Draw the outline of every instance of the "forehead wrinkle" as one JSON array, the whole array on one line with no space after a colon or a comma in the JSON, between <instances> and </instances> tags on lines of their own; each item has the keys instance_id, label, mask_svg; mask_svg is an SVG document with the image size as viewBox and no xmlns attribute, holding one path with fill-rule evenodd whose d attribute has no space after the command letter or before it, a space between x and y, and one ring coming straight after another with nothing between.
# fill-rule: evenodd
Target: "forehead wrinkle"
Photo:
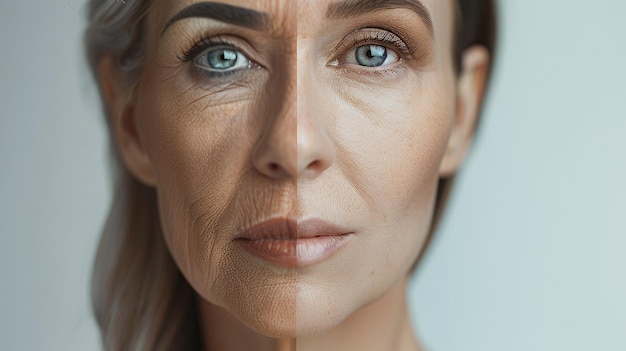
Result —
<instances>
[{"instance_id":1,"label":"forehead wrinkle","mask_svg":"<svg viewBox=\"0 0 626 351\"><path fill-rule=\"evenodd\" d=\"M296 12L297 8L293 0L262 0L267 5L263 8L265 12L269 13L270 17L269 22L269 31L275 35L288 39L295 38L296 32Z\"/></svg>"},{"instance_id":2,"label":"forehead wrinkle","mask_svg":"<svg viewBox=\"0 0 626 351\"><path fill-rule=\"evenodd\" d=\"M242 8L257 12L262 15L261 22L262 28L256 28L259 30L275 36L288 38L295 37L297 19L296 18L296 2L292 0L265 0L243 1L214 0L188 1L183 0L174 2L156 0L153 5L158 4L161 6L155 6L157 11L151 11L151 15L156 17L156 23L160 23L161 26L165 26L170 18L186 8L206 2Z\"/></svg>"}]
</instances>

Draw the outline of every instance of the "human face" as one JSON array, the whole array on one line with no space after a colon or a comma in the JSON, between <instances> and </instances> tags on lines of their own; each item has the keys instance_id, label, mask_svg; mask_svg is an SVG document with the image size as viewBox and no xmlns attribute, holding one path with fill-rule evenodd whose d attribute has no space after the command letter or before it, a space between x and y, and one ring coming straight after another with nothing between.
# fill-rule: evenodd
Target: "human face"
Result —
<instances>
[{"instance_id":1,"label":"human face","mask_svg":"<svg viewBox=\"0 0 626 351\"><path fill-rule=\"evenodd\" d=\"M336 326L357 310L379 299L407 275L423 244L431 223L437 185L455 119L456 80L452 63L453 1L434 0L412 1L371 1L301 0L298 9L298 79L297 93L298 163L310 165L311 170L298 178L298 211L303 216L320 217L339 224L354 235L331 259L298 270L297 325L300 335L321 333Z\"/></svg>"},{"instance_id":2,"label":"human face","mask_svg":"<svg viewBox=\"0 0 626 351\"><path fill-rule=\"evenodd\" d=\"M156 0L148 16L146 61L133 107L139 139L153 174L148 181L156 187L162 228L168 248L181 271L199 295L208 302L224 308L255 331L272 336L290 336L295 328L296 271L270 264L245 250L239 243L243 230L268 219L278 217L297 217L296 179L273 169L270 163L277 162L288 167L296 163L295 75L296 71L296 3L289 1L221 1L231 7L203 4L199 1ZM205 18L217 13L221 18Z\"/></svg>"},{"instance_id":3,"label":"human face","mask_svg":"<svg viewBox=\"0 0 626 351\"><path fill-rule=\"evenodd\" d=\"M160 217L167 246L182 273L203 299L226 309L246 325L263 334L277 337L311 335L332 329L362 307L380 298L407 274L422 245L431 221L437 182L455 120L455 79L452 67L452 1L408 1L359 1L373 6L357 6L329 0L221 0L230 7L195 6L201 1L156 1L148 16L146 62L135 93L124 110L131 122L125 127L136 145L121 147L125 161L136 176L157 189ZM266 242L250 245L254 225L273 219L280 222L272 229L257 230ZM210 13L235 14L211 19L203 17Z\"/></svg>"}]
</instances>

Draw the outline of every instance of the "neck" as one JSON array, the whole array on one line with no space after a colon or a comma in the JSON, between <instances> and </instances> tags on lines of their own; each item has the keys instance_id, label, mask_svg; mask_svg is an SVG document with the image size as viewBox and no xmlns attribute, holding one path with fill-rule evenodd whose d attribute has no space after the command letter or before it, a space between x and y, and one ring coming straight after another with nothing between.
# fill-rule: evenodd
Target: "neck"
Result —
<instances>
[{"instance_id":1,"label":"neck","mask_svg":"<svg viewBox=\"0 0 626 351\"><path fill-rule=\"evenodd\" d=\"M413 333L407 309L406 289L408 277L400 281L385 295L371 304L361 308L335 328L327 333L312 337L293 339L275 339L257 333L246 327L228 312L199 298L200 315L203 335L212 337L204 339L204 351L220 350L245 351L253 350L264 351L296 351L296 345L298 351L315 351L319 350L334 351L354 350L367 351L387 350L392 351L422 351Z\"/></svg>"},{"instance_id":2,"label":"neck","mask_svg":"<svg viewBox=\"0 0 626 351\"><path fill-rule=\"evenodd\" d=\"M337 351L349 350L372 351L386 350L393 351L418 351L422 350L414 336L408 313L406 295L407 277L396 284L388 293L371 304L361 308L335 328L326 334L309 338L298 338L297 343L297 351L312 351L316 350Z\"/></svg>"}]
</instances>

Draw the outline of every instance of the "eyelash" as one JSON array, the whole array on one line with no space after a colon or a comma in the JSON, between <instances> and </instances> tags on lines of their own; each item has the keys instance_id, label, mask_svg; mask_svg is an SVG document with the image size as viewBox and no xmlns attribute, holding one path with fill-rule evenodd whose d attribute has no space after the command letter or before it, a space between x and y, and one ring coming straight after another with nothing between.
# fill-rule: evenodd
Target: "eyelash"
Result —
<instances>
[{"instance_id":1,"label":"eyelash","mask_svg":"<svg viewBox=\"0 0 626 351\"><path fill-rule=\"evenodd\" d=\"M213 37L202 37L199 39L194 41L194 44L188 49L184 51L182 56L177 58L183 62L187 62L191 61L197 57L207 49L211 47L218 46L222 46L229 47L235 50L240 51L237 46L233 43L219 36L215 36Z\"/></svg>"},{"instance_id":2,"label":"eyelash","mask_svg":"<svg viewBox=\"0 0 626 351\"><path fill-rule=\"evenodd\" d=\"M382 46L397 53L399 60L407 61L413 59L417 49L410 46L399 36L392 32L382 28L368 27L356 29L344 37L336 49L331 54L332 59L330 65L347 72L353 72L356 70L363 74L372 74L379 78L384 77L390 78L396 73L398 61L385 66L375 67L368 67L347 63L346 57L354 50L361 46L368 45L377 45ZM392 65L394 67L386 67Z\"/></svg>"},{"instance_id":3,"label":"eyelash","mask_svg":"<svg viewBox=\"0 0 626 351\"><path fill-rule=\"evenodd\" d=\"M211 70L195 62L210 49L227 49L235 51L248 61L248 69L258 69L263 68L260 64L249 58L250 56L236 44L232 41L222 36L209 36L205 35L195 40L193 45L188 49L183 51L182 56L177 57L182 63L193 63L192 67L195 72L205 77L214 82L220 79L231 79L243 73L244 69L240 68L221 71Z\"/></svg>"},{"instance_id":4,"label":"eyelash","mask_svg":"<svg viewBox=\"0 0 626 351\"><path fill-rule=\"evenodd\" d=\"M350 38L349 50L353 49L359 46L371 44L391 45L396 51L405 56L412 56L415 51L410 48L407 45L400 37L386 30L379 30L372 28L368 28L367 31L358 32L354 37Z\"/></svg>"},{"instance_id":5,"label":"eyelash","mask_svg":"<svg viewBox=\"0 0 626 351\"><path fill-rule=\"evenodd\" d=\"M337 62L344 56L352 50L364 45L371 44L384 46L397 52L405 60L412 58L416 50L410 47L397 35L387 30L380 28L370 28L357 29L351 33L357 32L349 38L347 36L341 41L339 46L335 49L331 55ZM231 41L221 36L203 36L198 39L194 40L194 44L189 48L183 51L183 55L177 58L183 62L191 62L208 49L212 47L224 46L240 52L245 56L248 56L240 50L238 46ZM210 75L214 77L239 73L237 70L222 72L211 72ZM371 71L385 71L385 69L377 68L375 69L359 66L358 70ZM258 65L253 61L249 59L254 65Z\"/></svg>"}]
</instances>

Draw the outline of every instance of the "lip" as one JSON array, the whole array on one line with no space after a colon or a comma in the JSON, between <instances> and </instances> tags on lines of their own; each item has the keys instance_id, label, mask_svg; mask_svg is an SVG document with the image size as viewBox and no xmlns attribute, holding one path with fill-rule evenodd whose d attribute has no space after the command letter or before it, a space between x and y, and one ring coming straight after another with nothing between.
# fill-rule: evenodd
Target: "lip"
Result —
<instances>
[{"instance_id":1,"label":"lip","mask_svg":"<svg viewBox=\"0 0 626 351\"><path fill-rule=\"evenodd\" d=\"M289 218L274 218L252 226L244 230L234 241L250 253L266 261L279 266L288 267L302 267L314 264L329 258L353 237L354 233L335 224L316 218L297 221Z\"/></svg>"}]
</instances>

